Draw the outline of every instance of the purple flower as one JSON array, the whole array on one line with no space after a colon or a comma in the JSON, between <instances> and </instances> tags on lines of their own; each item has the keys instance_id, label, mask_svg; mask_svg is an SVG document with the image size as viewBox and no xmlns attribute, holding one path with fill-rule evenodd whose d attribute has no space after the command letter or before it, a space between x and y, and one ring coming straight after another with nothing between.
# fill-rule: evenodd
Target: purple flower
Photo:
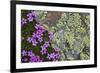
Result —
<instances>
[{"instance_id":1,"label":"purple flower","mask_svg":"<svg viewBox=\"0 0 100 73\"><path fill-rule=\"evenodd\" d=\"M55 53L51 53L50 56L53 60L55 57Z\"/></svg>"},{"instance_id":2,"label":"purple flower","mask_svg":"<svg viewBox=\"0 0 100 73\"><path fill-rule=\"evenodd\" d=\"M43 40L41 36L39 39L38 37L38 41L41 43Z\"/></svg>"},{"instance_id":3,"label":"purple flower","mask_svg":"<svg viewBox=\"0 0 100 73\"><path fill-rule=\"evenodd\" d=\"M31 11L33 17L36 18L37 18L37 13L35 11Z\"/></svg>"},{"instance_id":4,"label":"purple flower","mask_svg":"<svg viewBox=\"0 0 100 73\"><path fill-rule=\"evenodd\" d=\"M33 16L32 15L31 11L30 13L27 14L27 17Z\"/></svg>"},{"instance_id":5,"label":"purple flower","mask_svg":"<svg viewBox=\"0 0 100 73\"><path fill-rule=\"evenodd\" d=\"M36 39L32 38L32 45L36 46L38 42L37 43Z\"/></svg>"},{"instance_id":6,"label":"purple flower","mask_svg":"<svg viewBox=\"0 0 100 73\"><path fill-rule=\"evenodd\" d=\"M50 54L48 54L47 57L50 61L52 59Z\"/></svg>"},{"instance_id":7,"label":"purple flower","mask_svg":"<svg viewBox=\"0 0 100 73\"><path fill-rule=\"evenodd\" d=\"M21 26L22 26L27 23L27 20L24 18L22 18L21 22Z\"/></svg>"},{"instance_id":8,"label":"purple flower","mask_svg":"<svg viewBox=\"0 0 100 73\"><path fill-rule=\"evenodd\" d=\"M42 62L42 61L39 56L36 56L37 60L37 62Z\"/></svg>"},{"instance_id":9,"label":"purple flower","mask_svg":"<svg viewBox=\"0 0 100 73\"><path fill-rule=\"evenodd\" d=\"M58 59L60 59L61 56L58 52L56 55L55 53L55 58Z\"/></svg>"},{"instance_id":10,"label":"purple flower","mask_svg":"<svg viewBox=\"0 0 100 73\"><path fill-rule=\"evenodd\" d=\"M29 60L26 58L20 60L23 62L27 62Z\"/></svg>"},{"instance_id":11,"label":"purple flower","mask_svg":"<svg viewBox=\"0 0 100 73\"><path fill-rule=\"evenodd\" d=\"M29 22L33 21L33 18L34 20L37 16L36 12L34 11L31 12L27 14L28 20Z\"/></svg>"},{"instance_id":12,"label":"purple flower","mask_svg":"<svg viewBox=\"0 0 100 73\"><path fill-rule=\"evenodd\" d=\"M54 36L54 33L53 32L49 32L49 39L52 40Z\"/></svg>"},{"instance_id":13,"label":"purple flower","mask_svg":"<svg viewBox=\"0 0 100 73\"><path fill-rule=\"evenodd\" d=\"M36 46L38 42L37 42L35 37L34 36L32 37L28 37L27 41L30 43L32 42L32 45Z\"/></svg>"},{"instance_id":14,"label":"purple flower","mask_svg":"<svg viewBox=\"0 0 100 73\"><path fill-rule=\"evenodd\" d=\"M42 55L47 54L47 50L45 49L43 49L40 51Z\"/></svg>"},{"instance_id":15,"label":"purple flower","mask_svg":"<svg viewBox=\"0 0 100 73\"><path fill-rule=\"evenodd\" d=\"M29 22L33 21L33 17L31 16L29 17L28 18Z\"/></svg>"},{"instance_id":16,"label":"purple flower","mask_svg":"<svg viewBox=\"0 0 100 73\"><path fill-rule=\"evenodd\" d=\"M40 34L36 34L36 38L41 38L41 35Z\"/></svg>"},{"instance_id":17,"label":"purple flower","mask_svg":"<svg viewBox=\"0 0 100 73\"><path fill-rule=\"evenodd\" d=\"M41 58L40 60L39 58L38 62L42 62Z\"/></svg>"},{"instance_id":18,"label":"purple flower","mask_svg":"<svg viewBox=\"0 0 100 73\"><path fill-rule=\"evenodd\" d=\"M50 53L52 54L48 54L47 57L50 61L51 59L54 60L55 60L55 53Z\"/></svg>"},{"instance_id":19,"label":"purple flower","mask_svg":"<svg viewBox=\"0 0 100 73\"><path fill-rule=\"evenodd\" d=\"M43 31L41 30L37 30L36 33L38 35L43 36Z\"/></svg>"},{"instance_id":20,"label":"purple flower","mask_svg":"<svg viewBox=\"0 0 100 73\"><path fill-rule=\"evenodd\" d=\"M36 32L36 36L39 42L42 42L43 41L43 37L42 39L43 34L41 32L37 31Z\"/></svg>"},{"instance_id":21,"label":"purple flower","mask_svg":"<svg viewBox=\"0 0 100 73\"><path fill-rule=\"evenodd\" d=\"M45 31L44 27L40 24L38 24L40 23L36 24L35 29L40 30L43 32Z\"/></svg>"},{"instance_id":22,"label":"purple flower","mask_svg":"<svg viewBox=\"0 0 100 73\"><path fill-rule=\"evenodd\" d=\"M45 41L44 45L42 45L46 48L50 46L49 42Z\"/></svg>"},{"instance_id":23,"label":"purple flower","mask_svg":"<svg viewBox=\"0 0 100 73\"><path fill-rule=\"evenodd\" d=\"M36 39L37 35L37 34L33 32L33 33L32 37Z\"/></svg>"},{"instance_id":24,"label":"purple flower","mask_svg":"<svg viewBox=\"0 0 100 73\"><path fill-rule=\"evenodd\" d=\"M43 46L41 46L42 50L40 51L42 55L45 54L47 54L47 49L45 48L49 47L49 42L45 42Z\"/></svg>"},{"instance_id":25,"label":"purple flower","mask_svg":"<svg viewBox=\"0 0 100 73\"><path fill-rule=\"evenodd\" d=\"M30 59L30 62L37 62L37 60L36 56L32 56Z\"/></svg>"},{"instance_id":26,"label":"purple flower","mask_svg":"<svg viewBox=\"0 0 100 73\"><path fill-rule=\"evenodd\" d=\"M22 56L26 56L27 55L27 51L23 50L22 52Z\"/></svg>"},{"instance_id":27,"label":"purple flower","mask_svg":"<svg viewBox=\"0 0 100 73\"><path fill-rule=\"evenodd\" d=\"M31 13L29 13L28 18L27 18L29 22L33 21L33 17L32 17Z\"/></svg>"},{"instance_id":28,"label":"purple flower","mask_svg":"<svg viewBox=\"0 0 100 73\"><path fill-rule=\"evenodd\" d=\"M42 34L41 30L36 30L36 34L35 32L33 32L32 38L37 39L38 39L39 42L42 42L44 40L42 39L43 33Z\"/></svg>"},{"instance_id":29,"label":"purple flower","mask_svg":"<svg viewBox=\"0 0 100 73\"><path fill-rule=\"evenodd\" d=\"M36 24L35 29L38 29L36 30L41 29L42 29L41 25L40 24Z\"/></svg>"},{"instance_id":30,"label":"purple flower","mask_svg":"<svg viewBox=\"0 0 100 73\"><path fill-rule=\"evenodd\" d=\"M33 32L32 38L33 36L34 40L38 39L39 42L42 42L43 40L42 36L43 36L44 29L43 26L42 26L38 24L36 24L35 29L36 27L36 32ZM33 43L34 43L34 42L33 41Z\"/></svg>"},{"instance_id":31,"label":"purple flower","mask_svg":"<svg viewBox=\"0 0 100 73\"><path fill-rule=\"evenodd\" d=\"M27 40L30 44L32 42L32 38L30 37L29 36Z\"/></svg>"},{"instance_id":32,"label":"purple flower","mask_svg":"<svg viewBox=\"0 0 100 73\"><path fill-rule=\"evenodd\" d=\"M28 50L28 56L32 57L33 56L35 55L33 53L31 49L29 52Z\"/></svg>"},{"instance_id":33,"label":"purple flower","mask_svg":"<svg viewBox=\"0 0 100 73\"><path fill-rule=\"evenodd\" d=\"M47 49L43 46L41 46L42 49Z\"/></svg>"},{"instance_id":34,"label":"purple flower","mask_svg":"<svg viewBox=\"0 0 100 73\"><path fill-rule=\"evenodd\" d=\"M58 61L56 60L60 59L60 54L58 53L50 53L52 54L48 54L47 57L49 60Z\"/></svg>"},{"instance_id":35,"label":"purple flower","mask_svg":"<svg viewBox=\"0 0 100 73\"><path fill-rule=\"evenodd\" d=\"M33 56L30 58L30 62L42 62L42 60L38 57L40 56Z\"/></svg>"}]
</instances>

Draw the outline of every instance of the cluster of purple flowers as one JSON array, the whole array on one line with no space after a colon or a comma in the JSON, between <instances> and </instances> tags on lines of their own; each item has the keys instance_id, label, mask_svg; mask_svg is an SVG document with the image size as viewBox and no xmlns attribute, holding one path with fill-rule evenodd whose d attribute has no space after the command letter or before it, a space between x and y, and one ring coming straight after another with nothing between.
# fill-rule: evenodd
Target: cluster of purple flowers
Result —
<instances>
[{"instance_id":1,"label":"cluster of purple flowers","mask_svg":"<svg viewBox=\"0 0 100 73\"><path fill-rule=\"evenodd\" d=\"M33 56L30 58L30 62L42 62L42 61L39 56Z\"/></svg>"},{"instance_id":2,"label":"cluster of purple flowers","mask_svg":"<svg viewBox=\"0 0 100 73\"><path fill-rule=\"evenodd\" d=\"M22 18L21 22L21 26L23 26L27 23L27 19L23 18Z\"/></svg>"},{"instance_id":3,"label":"cluster of purple flowers","mask_svg":"<svg viewBox=\"0 0 100 73\"><path fill-rule=\"evenodd\" d=\"M25 51L27 50L22 50L21 55L22 53L22 62L42 62L42 58L41 60L40 57L35 55L32 51L33 50ZM30 58L27 58L28 57Z\"/></svg>"},{"instance_id":4,"label":"cluster of purple flowers","mask_svg":"<svg viewBox=\"0 0 100 73\"><path fill-rule=\"evenodd\" d=\"M27 22L31 22L37 18L37 15L35 11L31 11L31 12L27 14L27 19L23 18L22 18L21 22L21 26L25 26L23 25L27 24Z\"/></svg>"},{"instance_id":5,"label":"cluster of purple flowers","mask_svg":"<svg viewBox=\"0 0 100 73\"><path fill-rule=\"evenodd\" d=\"M29 22L32 22L37 16L36 12L35 11L31 11L31 12L27 14L27 17L29 18L27 18Z\"/></svg>"},{"instance_id":6,"label":"cluster of purple flowers","mask_svg":"<svg viewBox=\"0 0 100 73\"><path fill-rule=\"evenodd\" d=\"M53 53L55 52L52 53L47 55L47 57L49 60L58 61L56 60L60 59L61 55L58 53Z\"/></svg>"},{"instance_id":7,"label":"cluster of purple flowers","mask_svg":"<svg viewBox=\"0 0 100 73\"><path fill-rule=\"evenodd\" d=\"M43 54L47 54L47 58L50 60L56 61L60 59L61 56L58 49L57 49L52 53L48 54L50 53L48 53L46 48L50 46L49 43L50 42L46 42L43 46L40 47L42 48L40 52L41 52L42 56ZM48 45L45 45L46 44Z\"/></svg>"},{"instance_id":8,"label":"cluster of purple flowers","mask_svg":"<svg viewBox=\"0 0 100 73\"><path fill-rule=\"evenodd\" d=\"M52 40L54 36L54 33L53 32L49 32L49 39Z\"/></svg>"},{"instance_id":9,"label":"cluster of purple flowers","mask_svg":"<svg viewBox=\"0 0 100 73\"><path fill-rule=\"evenodd\" d=\"M46 40L43 46L41 46L41 51L40 51L42 55L45 54L49 53L47 52L47 48L50 46L49 42L46 42Z\"/></svg>"},{"instance_id":10,"label":"cluster of purple flowers","mask_svg":"<svg viewBox=\"0 0 100 73\"><path fill-rule=\"evenodd\" d=\"M41 46L36 49L39 49L39 53L40 51L39 55L35 55L36 53L34 51L30 50L22 50L21 55L22 53L22 60L21 58L22 62L41 62L45 61L45 57L47 61L48 58L48 61L58 61L60 58L61 57L59 48L53 48L51 45L51 41L52 41L54 37L54 33L52 32L48 32L40 23L36 23L32 29L35 29L33 33L33 30L31 36L25 38L23 37L22 36L21 40L25 40L27 38L27 41L33 45L35 47L39 46L37 45ZM25 19L26 18L22 18L21 23L22 26L28 23L29 22L33 22L33 19L34 21L37 17L37 15L35 11L31 11L31 12L27 14L27 18ZM41 56L45 56L42 58L41 60ZM27 35L27 31L25 34ZM51 50L53 51L48 51Z\"/></svg>"},{"instance_id":11,"label":"cluster of purple flowers","mask_svg":"<svg viewBox=\"0 0 100 73\"><path fill-rule=\"evenodd\" d=\"M48 41L44 41L44 44L40 46L42 47L39 49L41 49L40 52L43 56L44 54L48 56L46 57L50 60L56 61L57 60L60 58L60 54L58 53L52 52L54 53L49 54L48 51L48 47L50 47L50 43L54 36L54 33L53 32L49 32L48 34L49 36L49 40ZM43 34L46 30L44 28L41 24L36 24L35 28L36 30L37 31L33 32L32 37L28 37L27 41L30 43L32 43L32 45L36 46L37 44L42 42L43 40ZM53 49L57 52L58 52L59 49ZM33 59L35 57L30 58Z\"/></svg>"},{"instance_id":12,"label":"cluster of purple flowers","mask_svg":"<svg viewBox=\"0 0 100 73\"><path fill-rule=\"evenodd\" d=\"M32 43L33 46L36 46L37 44L42 42L43 40L43 34L45 31L45 30L41 24L36 24L35 28L36 30L37 31L33 32L32 37L28 37L27 41L30 43Z\"/></svg>"}]
</instances>

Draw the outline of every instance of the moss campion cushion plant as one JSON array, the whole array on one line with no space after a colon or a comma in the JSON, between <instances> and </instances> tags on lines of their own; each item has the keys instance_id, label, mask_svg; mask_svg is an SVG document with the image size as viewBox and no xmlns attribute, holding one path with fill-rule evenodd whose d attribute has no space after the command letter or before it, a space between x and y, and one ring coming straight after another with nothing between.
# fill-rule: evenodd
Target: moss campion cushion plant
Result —
<instances>
[{"instance_id":1,"label":"moss campion cushion plant","mask_svg":"<svg viewBox=\"0 0 100 73\"><path fill-rule=\"evenodd\" d=\"M31 62L37 62L52 61L56 61L60 60L60 56L61 58L59 48L54 48L51 46L51 42L54 36L54 33L53 32L49 32L45 29L43 25L40 24L42 23L36 22L37 15L35 11L31 11L29 12L24 13L27 15L24 17L22 17L21 25L22 27L22 32L21 30L22 34L22 55L21 59L22 57L21 61L24 63ZM22 13L23 15L25 14L23 13ZM26 47L28 48L25 48Z\"/></svg>"}]
</instances>

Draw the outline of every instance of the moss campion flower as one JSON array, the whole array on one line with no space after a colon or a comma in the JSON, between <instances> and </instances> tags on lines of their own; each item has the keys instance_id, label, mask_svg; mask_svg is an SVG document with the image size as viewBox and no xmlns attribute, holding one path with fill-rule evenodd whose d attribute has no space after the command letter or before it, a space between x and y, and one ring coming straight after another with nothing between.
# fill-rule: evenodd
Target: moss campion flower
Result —
<instances>
[{"instance_id":1,"label":"moss campion flower","mask_svg":"<svg viewBox=\"0 0 100 73\"><path fill-rule=\"evenodd\" d=\"M23 18L22 18L21 22L21 26L23 26L27 23L27 19Z\"/></svg>"},{"instance_id":2,"label":"moss campion flower","mask_svg":"<svg viewBox=\"0 0 100 73\"><path fill-rule=\"evenodd\" d=\"M31 12L27 14L27 18L28 16L27 20L30 22L32 22L37 16L36 12L35 11L31 11Z\"/></svg>"},{"instance_id":3,"label":"moss campion flower","mask_svg":"<svg viewBox=\"0 0 100 73\"><path fill-rule=\"evenodd\" d=\"M49 39L52 40L54 36L54 33L53 32L49 32Z\"/></svg>"},{"instance_id":4,"label":"moss campion flower","mask_svg":"<svg viewBox=\"0 0 100 73\"><path fill-rule=\"evenodd\" d=\"M40 52L42 55L47 54L47 49L42 49Z\"/></svg>"},{"instance_id":5,"label":"moss campion flower","mask_svg":"<svg viewBox=\"0 0 100 73\"><path fill-rule=\"evenodd\" d=\"M23 50L22 52L22 56L26 56L27 55L27 51Z\"/></svg>"}]
</instances>

